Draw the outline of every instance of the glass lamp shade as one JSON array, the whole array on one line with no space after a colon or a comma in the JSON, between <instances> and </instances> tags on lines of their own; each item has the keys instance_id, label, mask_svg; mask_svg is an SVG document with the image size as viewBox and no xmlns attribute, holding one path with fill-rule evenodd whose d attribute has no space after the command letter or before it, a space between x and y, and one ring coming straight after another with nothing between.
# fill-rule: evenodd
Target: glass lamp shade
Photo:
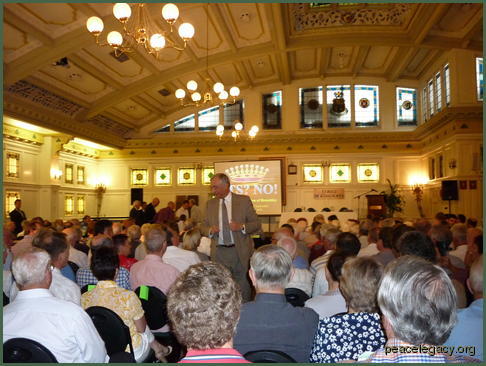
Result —
<instances>
[{"instance_id":1,"label":"glass lamp shade","mask_svg":"<svg viewBox=\"0 0 486 366\"><path fill-rule=\"evenodd\" d=\"M257 132L258 131L252 130L249 131L249 135L252 139L253 138L256 136Z\"/></svg>"},{"instance_id":2,"label":"glass lamp shade","mask_svg":"<svg viewBox=\"0 0 486 366\"><path fill-rule=\"evenodd\" d=\"M120 21L126 21L131 15L131 10L130 6L126 3L116 3L113 7L113 13L116 18Z\"/></svg>"},{"instance_id":3,"label":"glass lamp shade","mask_svg":"<svg viewBox=\"0 0 486 366\"><path fill-rule=\"evenodd\" d=\"M235 138L239 135L238 134L236 131L232 131L231 135L234 139Z\"/></svg>"},{"instance_id":4,"label":"glass lamp shade","mask_svg":"<svg viewBox=\"0 0 486 366\"><path fill-rule=\"evenodd\" d=\"M227 99L229 95L228 96L228 91L227 93L224 89L219 95L219 99L224 100L226 100Z\"/></svg>"},{"instance_id":5,"label":"glass lamp shade","mask_svg":"<svg viewBox=\"0 0 486 366\"><path fill-rule=\"evenodd\" d=\"M243 128L243 124L241 122L237 122L234 127L236 131L241 131Z\"/></svg>"},{"instance_id":6,"label":"glass lamp shade","mask_svg":"<svg viewBox=\"0 0 486 366\"><path fill-rule=\"evenodd\" d=\"M181 99L183 99L185 97L186 93L183 89L177 89L175 93L176 98Z\"/></svg>"},{"instance_id":7,"label":"glass lamp shade","mask_svg":"<svg viewBox=\"0 0 486 366\"><path fill-rule=\"evenodd\" d=\"M218 82L214 84L213 88L214 92L218 94L222 92L224 89L224 85L220 82Z\"/></svg>"},{"instance_id":8,"label":"glass lamp shade","mask_svg":"<svg viewBox=\"0 0 486 366\"><path fill-rule=\"evenodd\" d=\"M222 125L217 125L216 130L216 135L221 136L223 135L224 131L224 126Z\"/></svg>"},{"instance_id":9,"label":"glass lamp shade","mask_svg":"<svg viewBox=\"0 0 486 366\"><path fill-rule=\"evenodd\" d=\"M195 34L195 30L192 24L188 23L184 23L180 25L178 29L178 33L181 38L185 40L191 39L194 35Z\"/></svg>"},{"instance_id":10,"label":"glass lamp shade","mask_svg":"<svg viewBox=\"0 0 486 366\"><path fill-rule=\"evenodd\" d=\"M166 43L165 37L160 34L153 34L150 38L150 46L156 50L158 51L159 50L164 48Z\"/></svg>"},{"instance_id":11,"label":"glass lamp shade","mask_svg":"<svg viewBox=\"0 0 486 366\"><path fill-rule=\"evenodd\" d=\"M90 33L97 34L101 33L103 31L104 25L102 19L98 17L94 16L89 18L88 19L86 23L87 28Z\"/></svg>"},{"instance_id":12,"label":"glass lamp shade","mask_svg":"<svg viewBox=\"0 0 486 366\"><path fill-rule=\"evenodd\" d=\"M175 4L169 3L162 8L162 17L170 24L174 23L178 18L179 16L179 11L178 7Z\"/></svg>"},{"instance_id":13,"label":"glass lamp shade","mask_svg":"<svg viewBox=\"0 0 486 366\"><path fill-rule=\"evenodd\" d=\"M259 132L259 127L255 125L251 127L250 132L252 131L256 131L254 132L257 133Z\"/></svg>"},{"instance_id":14,"label":"glass lamp shade","mask_svg":"<svg viewBox=\"0 0 486 366\"><path fill-rule=\"evenodd\" d=\"M233 87L229 89L231 90L229 92L232 97L238 97L240 93L240 89L238 87L234 86Z\"/></svg>"},{"instance_id":15,"label":"glass lamp shade","mask_svg":"<svg viewBox=\"0 0 486 366\"><path fill-rule=\"evenodd\" d=\"M196 92L191 95L191 99L195 102L197 102L201 100L201 94L197 92Z\"/></svg>"},{"instance_id":16,"label":"glass lamp shade","mask_svg":"<svg viewBox=\"0 0 486 366\"><path fill-rule=\"evenodd\" d=\"M196 81L192 80L190 80L187 84L186 86L188 90L193 91L195 91L197 89L198 85Z\"/></svg>"},{"instance_id":17,"label":"glass lamp shade","mask_svg":"<svg viewBox=\"0 0 486 366\"><path fill-rule=\"evenodd\" d=\"M115 31L111 31L107 36L107 42L112 46L120 46L123 42L123 38L121 34L119 32Z\"/></svg>"}]
</instances>

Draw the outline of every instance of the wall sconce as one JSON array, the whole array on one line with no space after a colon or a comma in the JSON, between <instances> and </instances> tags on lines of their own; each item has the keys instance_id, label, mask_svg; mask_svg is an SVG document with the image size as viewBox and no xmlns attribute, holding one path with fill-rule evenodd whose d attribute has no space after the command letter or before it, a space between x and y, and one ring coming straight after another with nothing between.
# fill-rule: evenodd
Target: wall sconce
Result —
<instances>
[{"instance_id":1,"label":"wall sconce","mask_svg":"<svg viewBox=\"0 0 486 366\"><path fill-rule=\"evenodd\" d=\"M50 174L51 172L51 178L55 180L60 180L62 176L62 171L58 169L55 168L51 168Z\"/></svg>"},{"instance_id":2,"label":"wall sconce","mask_svg":"<svg viewBox=\"0 0 486 366\"><path fill-rule=\"evenodd\" d=\"M418 210L421 218L424 218L425 216L423 209L422 203L423 197L423 184L417 183L416 183L411 186L412 192L415 196L415 198L417 205Z\"/></svg>"},{"instance_id":3,"label":"wall sconce","mask_svg":"<svg viewBox=\"0 0 486 366\"><path fill-rule=\"evenodd\" d=\"M297 165L296 165L292 163L288 165L288 175L296 175L297 173Z\"/></svg>"},{"instance_id":4,"label":"wall sconce","mask_svg":"<svg viewBox=\"0 0 486 366\"><path fill-rule=\"evenodd\" d=\"M454 169L456 168L456 164L457 164L455 159L451 159L449 162L449 167L450 169Z\"/></svg>"}]
</instances>

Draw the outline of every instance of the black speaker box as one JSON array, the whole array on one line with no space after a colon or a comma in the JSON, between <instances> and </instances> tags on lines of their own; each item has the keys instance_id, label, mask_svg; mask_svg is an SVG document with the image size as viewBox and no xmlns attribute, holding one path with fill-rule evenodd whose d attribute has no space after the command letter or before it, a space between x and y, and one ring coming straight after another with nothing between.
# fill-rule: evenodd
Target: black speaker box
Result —
<instances>
[{"instance_id":1,"label":"black speaker box","mask_svg":"<svg viewBox=\"0 0 486 366\"><path fill-rule=\"evenodd\" d=\"M443 180L442 183L441 192L440 190L442 200L457 200L459 199L458 192L458 184L457 180Z\"/></svg>"},{"instance_id":2,"label":"black speaker box","mask_svg":"<svg viewBox=\"0 0 486 366\"><path fill-rule=\"evenodd\" d=\"M131 191L131 203L132 205L135 200L143 201L143 188L132 188Z\"/></svg>"}]
</instances>

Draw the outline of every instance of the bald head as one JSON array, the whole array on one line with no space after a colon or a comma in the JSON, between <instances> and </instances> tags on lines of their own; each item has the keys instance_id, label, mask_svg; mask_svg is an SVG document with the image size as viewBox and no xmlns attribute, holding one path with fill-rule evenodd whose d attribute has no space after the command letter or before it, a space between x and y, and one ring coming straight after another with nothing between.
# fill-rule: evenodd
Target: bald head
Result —
<instances>
[{"instance_id":1,"label":"bald head","mask_svg":"<svg viewBox=\"0 0 486 366\"><path fill-rule=\"evenodd\" d=\"M81 238L81 230L77 228L73 227L68 227L70 228L67 228L62 231L66 236L66 237L68 244L74 247L74 246Z\"/></svg>"},{"instance_id":2,"label":"bald head","mask_svg":"<svg viewBox=\"0 0 486 366\"><path fill-rule=\"evenodd\" d=\"M283 237L277 241L277 246L278 246L284 249L290 255L292 259L295 257L297 249L297 243L295 239L291 237L285 236Z\"/></svg>"}]
</instances>

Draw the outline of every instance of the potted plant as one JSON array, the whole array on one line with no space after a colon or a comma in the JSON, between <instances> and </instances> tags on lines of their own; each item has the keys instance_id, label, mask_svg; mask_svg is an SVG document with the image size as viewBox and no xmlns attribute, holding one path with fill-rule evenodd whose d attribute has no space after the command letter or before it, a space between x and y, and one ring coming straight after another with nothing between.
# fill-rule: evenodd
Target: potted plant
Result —
<instances>
[{"instance_id":1,"label":"potted plant","mask_svg":"<svg viewBox=\"0 0 486 366\"><path fill-rule=\"evenodd\" d=\"M387 180L390 190L389 192L383 191L379 193L384 195L385 202L386 208L387 206L388 217L393 217L396 212L402 212L405 201L398 191L398 184L392 184L388 178Z\"/></svg>"}]
</instances>

